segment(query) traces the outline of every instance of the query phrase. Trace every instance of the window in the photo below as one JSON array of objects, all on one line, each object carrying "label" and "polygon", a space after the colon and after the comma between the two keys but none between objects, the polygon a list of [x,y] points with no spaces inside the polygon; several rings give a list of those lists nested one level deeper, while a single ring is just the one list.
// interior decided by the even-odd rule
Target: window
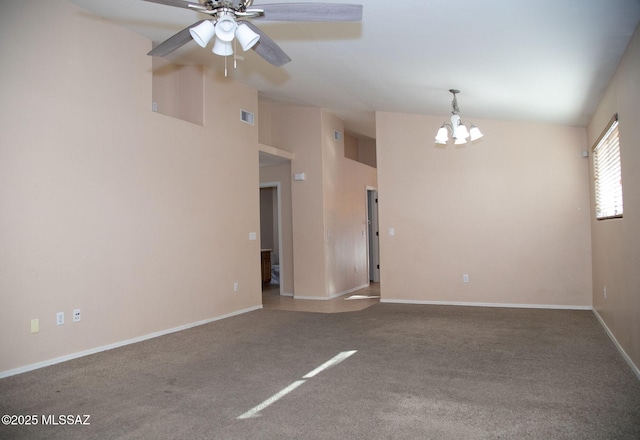
[{"label": "window", "polygon": [[594,164],[595,194],[596,216],[598,220],[613,218],[620,218],[623,214],[623,198],[621,168],[620,149],[618,127],[618,115],[616,114],[601,137],[596,144],[593,150]]}]

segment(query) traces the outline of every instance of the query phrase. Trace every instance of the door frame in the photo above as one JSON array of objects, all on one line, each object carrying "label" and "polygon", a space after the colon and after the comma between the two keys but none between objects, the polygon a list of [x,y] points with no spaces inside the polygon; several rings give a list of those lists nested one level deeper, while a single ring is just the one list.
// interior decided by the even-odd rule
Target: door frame
[{"label": "door frame", "polygon": [[379,237],[378,200],[378,192],[376,187],[366,186],[366,208],[367,230],[367,252],[368,272],[369,282],[380,282],[380,270]]}]

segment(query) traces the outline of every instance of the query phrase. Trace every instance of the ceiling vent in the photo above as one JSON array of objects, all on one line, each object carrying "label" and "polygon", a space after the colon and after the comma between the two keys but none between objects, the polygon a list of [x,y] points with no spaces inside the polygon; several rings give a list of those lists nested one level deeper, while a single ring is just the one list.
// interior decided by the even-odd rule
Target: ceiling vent
[{"label": "ceiling vent", "polygon": [[241,109],[241,120],[246,123],[252,125],[254,125],[254,113]]}]

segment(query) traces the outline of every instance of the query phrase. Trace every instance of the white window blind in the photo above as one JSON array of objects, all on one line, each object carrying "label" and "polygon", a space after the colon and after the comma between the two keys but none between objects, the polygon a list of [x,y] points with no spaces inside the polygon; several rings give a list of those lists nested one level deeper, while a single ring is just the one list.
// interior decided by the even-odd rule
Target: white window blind
[{"label": "white window blind", "polygon": [[623,211],[623,199],[621,170],[620,149],[618,129],[618,119],[616,114],[607,129],[594,148],[594,167],[595,189],[596,219],[602,219],[622,217]]}]

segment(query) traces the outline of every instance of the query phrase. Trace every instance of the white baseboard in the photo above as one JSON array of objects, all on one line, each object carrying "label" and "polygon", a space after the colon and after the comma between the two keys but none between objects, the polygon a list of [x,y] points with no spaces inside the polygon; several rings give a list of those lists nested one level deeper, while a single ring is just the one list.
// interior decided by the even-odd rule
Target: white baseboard
[{"label": "white baseboard", "polygon": [[593,312],[596,317],[605,331],[625,360],[640,381],[640,369],[636,366],[632,360],[627,354],[608,327],[604,321],[595,308],[594,307]]},{"label": "white baseboard", "polygon": [[246,313],[257,310],[262,309],[263,305],[259,305],[220,316],[160,331],[134,338],[79,352],[44,361],[36,363],[10,370],[0,372],[0,379],[38,369],[93,354],[132,344],[165,335],[177,332],[216,321]]},{"label": "white baseboard", "polygon": [[370,284],[368,283],[337,293],[333,294],[327,297],[306,296],[294,295],[294,299],[315,300],[328,300],[336,298],[353,292],[370,286]]},{"label": "white baseboard", "polygon": [[592,310],[592,306],[564,305],[525,304],[497,303],[460,302],[436,301],[420,301],[412,300],[390,299],[381,299],[381,302],[386,303],[411,304],[434,305],[470,306],[479,307],[513,308],[547,309],[574,310]]},{"label": "white baseboard", "polygon": [[326,297],[307,296],[294,295],[294,299],[309,300],[317,300],[319,301],[324,300],[328,300],[332,298]]}]

